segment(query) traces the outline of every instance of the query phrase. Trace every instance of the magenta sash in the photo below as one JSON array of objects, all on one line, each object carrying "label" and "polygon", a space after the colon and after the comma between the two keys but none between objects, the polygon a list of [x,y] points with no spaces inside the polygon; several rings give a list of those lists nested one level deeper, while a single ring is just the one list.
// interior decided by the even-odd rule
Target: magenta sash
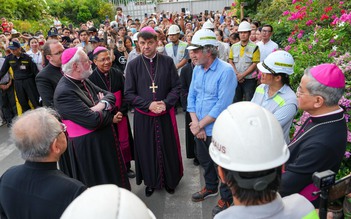
[{"label": "magenta sash", "polygon": [[313,201],[319,197],[318,195],[314,196],[313,195],[312,193],[316,191],[319,191],[319,189],[315,186],[312,184],[311,184],[307,186],[298,193],[300,194],[310,201]]},{"label": "magenta sash", "polygon": [[149,112],[145,112],[137,108],[135,108],[135,110],[142,114],[153,117],[156,117],[164,115],[168,113],[167,111],[164,111],[158,114],[154,113],[150,111]]},{"label": "magenta sash", "polygon": [[[125,116],[123,116],[121,121],[118,124],[117,122],[118,133],[118,137],[120,148],[122,152],[125,163],[126,163],[132,160],[131,149],[130,150],[129,139],[128,126],[127,117]],[[114,95],[116,98],[115,106],[119,109],[121,108],[122,102],[122,95],[121,91],[118,91],[114,93]]]},{"label": "magenta sash", "polygon": [[62,120],[62,121],[67,127],[67,129],[68,137],[72,137],[72,138],[76,137],[80,137],[81,136],[86,135],[94,131],[95,130],[90,130],[83,127],[78,124],[73,122],[74,121],[68,120]]}]

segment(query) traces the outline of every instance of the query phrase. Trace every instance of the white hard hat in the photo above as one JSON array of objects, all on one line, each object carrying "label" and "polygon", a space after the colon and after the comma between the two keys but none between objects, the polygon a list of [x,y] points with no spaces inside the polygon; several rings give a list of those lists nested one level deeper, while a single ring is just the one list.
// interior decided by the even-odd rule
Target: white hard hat
[{"label": "white hard hat", "polygon": [[132,39],[134,41],[138,41],[137,35],[138,37],[139,32],[135,32],[137,33],[133,34]]},{"label": "white hard hat", "polygon": [[176,25],[171,25],[168,30],[168,35],[173,34],[179,34],[180,32],[180,30],[178,26]]},{"label": "white hard hat", "polygon": [[107,185],[100,185],[92,187],[88,189],[75,199],[67,208],[61,217],[61,219],[70,219],[75,218],[94,219],[98,218],[111,219],[155,219],[156,217],[136,195],[129,191],[125,189],[117,187],[116,185],[109,184]]},{"label": "white hard hat", "polygon": [[218,42],[216,38],[216,36],[214,32],[208,29],[201,29],[195,33],[191,41],[191,45],[187,47],[188,50],[192,50],[195,49],[208,45],[218,46]]},{"label": "white hard hat", "polygon": [[263,62],[258,63],[257,67],[261,72],[266,73],[274,74],[275,73],[284,73],[288,75],[289,75],[293,74],[294,68],[294,60],[291,54],[287,52],[282,50],[278,50],[278,51],[273,52],[267,56]]},{"label": "white hard hat", "polygon": [[209,20],[208,20],[203,24],[202,28],[205,29],[214,29],[214,24]]},{"label": "white hard hat", "polygon": [[238,172],[252,172],[272,169],[280,166],[288,160],[289,156],[289,151],[285,142],[283,132],[280,124],[271,112],[254,103],[242,101],[231,105],[219,115],[214,124],[212,135],[212,142],[209,148],[210,155],[213,161],[220,166],[226,169]]},{"label": "white hard hat", "polygon": [[238,32],[244,32],[251,31],[252,29],[250,23],[246,21],[244,21],[240,23],[238,28]]}]

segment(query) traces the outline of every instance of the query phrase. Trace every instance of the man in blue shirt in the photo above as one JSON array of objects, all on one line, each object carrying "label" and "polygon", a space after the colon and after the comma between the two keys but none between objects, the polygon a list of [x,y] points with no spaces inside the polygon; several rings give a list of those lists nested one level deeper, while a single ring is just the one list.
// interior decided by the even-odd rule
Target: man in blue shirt
[{"label": "man in blue shirt", "polygon": [[[235,74],[231,65],[217,58],[218,54],[217,46],[218,42],[213,31],[206,29],[201,29],[195,33],[190,46],[186,49],[190,50],[190,56],[196,66],[193,72],[192,81],[189,90],[187,111],[189,112],[191,117],[190,130],[194,134],[196,143],[196,154],[201,165],[204,169],[205,187],[200,191],[193,194],[191,199],[195,202],[202,201],[207,198],[218,194],[218,176],[216,172],[216,167],[209,154],[208,149],[211,142],[213,124],[220,113],[230,105],[235,94],[235,90],[237,85],[237,80]],[[229,207],[233,202],[231,193],[229,189],[225,184],[221,184],[220,189],[221,198],[218,202],[218,204],[212,211],[213,216],[223,210]]]}]

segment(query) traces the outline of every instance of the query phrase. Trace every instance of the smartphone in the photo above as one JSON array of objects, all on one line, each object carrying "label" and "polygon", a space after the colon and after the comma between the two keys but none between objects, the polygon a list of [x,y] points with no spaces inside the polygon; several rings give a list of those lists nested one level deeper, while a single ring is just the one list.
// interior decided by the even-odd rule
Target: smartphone
[{"label": "smartphone", "polygon": [[223,9],[225,10],[230,10],[231,8],[232,7],[228,6]]},{"label": "smartphone", "polygon": [[122,47],[123,45],[123,44],[122,40],[118,40],[117,45],[118,47]]},{"label": "smartphone", "polygon": [[185,8],[181,8],[181,12],[185,13]]},{"label": "smartphone", "polygon": [[205,15],[208,15],[208,10],[205,10]]},{"label": "smartphone", "polygon": [[143,15],[146,17],[148,17],[148,14],[146,13]]}]

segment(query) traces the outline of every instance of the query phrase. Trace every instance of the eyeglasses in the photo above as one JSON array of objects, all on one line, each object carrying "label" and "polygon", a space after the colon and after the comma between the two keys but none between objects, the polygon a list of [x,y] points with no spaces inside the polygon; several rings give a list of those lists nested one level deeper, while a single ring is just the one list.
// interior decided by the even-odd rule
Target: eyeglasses
[{"label": "eyeglasses", "polygon": [[60,132],[56,135],[58,136],[62,133],[66,134],[67,128],[67,127],[64,123],[60,123],[61,128],[61,132]]},{"label": "eyeglasses", "polygon": [[98,62],[104,62],[102,63],[106,62],[110,62],[111,61],[111,57],[106,57],[108,58],[104,58],[99,60],[97,59]]},{"label": "eyeglasses", "polygon": [[306,95],[313,96],[313,95],[309,93],[305,93],[301,92],[301,87],[299,87],[301,86],[297,87],[296,94],[299,98],[300,95]]},{"label": "eyeglasses", "polygon": [[50,54],[53,55],[60,55],[65,51],[63,50],[60,51],[56,53]]}]

